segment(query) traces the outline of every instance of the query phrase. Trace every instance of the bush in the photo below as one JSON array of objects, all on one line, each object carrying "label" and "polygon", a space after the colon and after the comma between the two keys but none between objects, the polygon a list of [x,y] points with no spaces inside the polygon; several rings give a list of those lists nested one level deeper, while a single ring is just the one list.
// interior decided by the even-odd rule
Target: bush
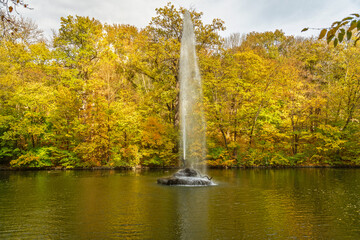
[{"label": "bush", "polygon": [[9,164],[13,167],[26,168],[35,168],[48,167],[52,166],[50,159],[46,159],[42,158],[35,152],[30,151],[23,155],[18,158],[19,159],[13,160]]},{"label": "bush", "polygon": [[248,152],[241,155],[241,159],[238,160],[239,164],[246,167],[268,166],[288,166],[292,164],[287,157],[288,156],[284,156],[281,152],[279,153],[258,151],[255,149],[250,149]]},{"label": "bush", "polygon": [[207,165],[211,167],[232,167],[234,166],[236,162],[235,160],[231,158],[231,156],[227,150],[225,148],[221,147],[213,147],[215,148],[210,148],[208,152],[208,156],[209,160],[207,161]]},{"label": "bush", "polygon": [[5,163],[3,164],[8,164],[11,160],[12,159],[19,158],[17,157],[21,156],[21,150],[18,148],[12,149],[14,148],[4,147],[0,147],[0,164]]},{"label": "bush", "polygon": [[128,168],[130,167],[134,167],[139,164],[140,160],[139,160],[141,155],[139,151],[138,146],[134,145],[129,145],[128,147],[118,148],[113,148],[112,152],[113,152],[112,158],[108,164],[109,166],[114,167],[124,167]]},{"label": "bush", "polygon": [[68,168],[80,167],[80,161],[75,155],[75,154],[66,150],[62,150],[55,147],[45,147],[41,148],[32,150],[21,156],[17,159],[10,162],[11,167],[30,168],[40,168],[45,167],[60,166]]}]

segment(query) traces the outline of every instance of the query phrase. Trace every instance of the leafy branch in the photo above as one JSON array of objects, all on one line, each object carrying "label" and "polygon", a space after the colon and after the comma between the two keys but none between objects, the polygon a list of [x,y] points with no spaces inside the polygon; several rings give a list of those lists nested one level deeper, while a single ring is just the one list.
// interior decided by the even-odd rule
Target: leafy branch
[{"label": "leafy branch", "polygon": [[309,28],[309,27],[302,29],[301,33],[302,32],[304,32],[310,29],[315,30],[321,30],[318,38],[319,40],[324,38],[325,37],[329,45],[332,40],[335,47],[346,39],[347,41],[351,40],[354,35],[355,37],[354,46],[360,39],[360,14],[356,13],[354,13],[343,19],[339,21],[336,21],[332,23],[331,27],[327,28]]},{"label": "leafy branch", "polygon": [[29,9],[31,9],[27,3],[23,0],[0,0],[0,21],[2,25],[3,35],[7,34],[6,33],[7,28],[11,29],[12,32],[16,32],[17,30],[14,18],[13,19],[12,15],[15,11],[18,14],[17,8],[20,6]]}]

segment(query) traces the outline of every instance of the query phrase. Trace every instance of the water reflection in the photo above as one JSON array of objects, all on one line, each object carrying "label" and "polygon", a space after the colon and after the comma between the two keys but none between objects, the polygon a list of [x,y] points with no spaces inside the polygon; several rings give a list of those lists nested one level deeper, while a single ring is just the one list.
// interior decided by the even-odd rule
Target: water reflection
[{"label": "water reflection", "polygon": [[176,192],[177,197],[177,201],[174,205],[176,209],[176,223],[177,239],[207,239],[208,225],[208,191],[207,191],[209,187],[176,187],[179,188]]},{"label": "water reflection", "polygon": [[0,172],[0,239],[53,239],[197,239],[281,239],[286,238],[305,239],[360,239],[360,169],[252,169],[250,170],[211,170],[207,173],[212,176],[219,185],[208,187],[169,187],[155,184],[157,178],[172,174],[172,172],[156,171],[134,172],[118,171]]}]

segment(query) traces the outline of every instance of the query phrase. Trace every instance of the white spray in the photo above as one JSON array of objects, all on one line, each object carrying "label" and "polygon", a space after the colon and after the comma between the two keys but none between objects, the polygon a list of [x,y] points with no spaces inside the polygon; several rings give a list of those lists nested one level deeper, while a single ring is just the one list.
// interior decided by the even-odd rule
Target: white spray
[{"label": "white spray", "polygon": [[[184,17],[183,29],[181,42],[180,65],[180,123],[181,136],[180,151],[187,167],[200,168],[199,164],[205,160],[206,154],[206,142],[205,131],[206,127],[204,118],[202,84],[195,48],[195,37],[194,30],[190,14],[186,10]],[[205,166],[203,163],[201,171],[205,171]]]}]

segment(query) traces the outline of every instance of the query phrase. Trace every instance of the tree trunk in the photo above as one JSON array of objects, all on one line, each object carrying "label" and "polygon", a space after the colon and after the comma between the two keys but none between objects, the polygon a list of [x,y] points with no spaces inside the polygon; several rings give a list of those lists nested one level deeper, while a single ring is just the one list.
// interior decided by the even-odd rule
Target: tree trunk
[{"label": "tree trunk", "polygon": [[263,98],[259,106],[256,114],[254,118],[250,133],[249,140],[248,150],[249,149],[250,149],[252,143],[253,135],[253,131],[254,133],[256,123],[259,115],[262,108],[263,102]]}]

